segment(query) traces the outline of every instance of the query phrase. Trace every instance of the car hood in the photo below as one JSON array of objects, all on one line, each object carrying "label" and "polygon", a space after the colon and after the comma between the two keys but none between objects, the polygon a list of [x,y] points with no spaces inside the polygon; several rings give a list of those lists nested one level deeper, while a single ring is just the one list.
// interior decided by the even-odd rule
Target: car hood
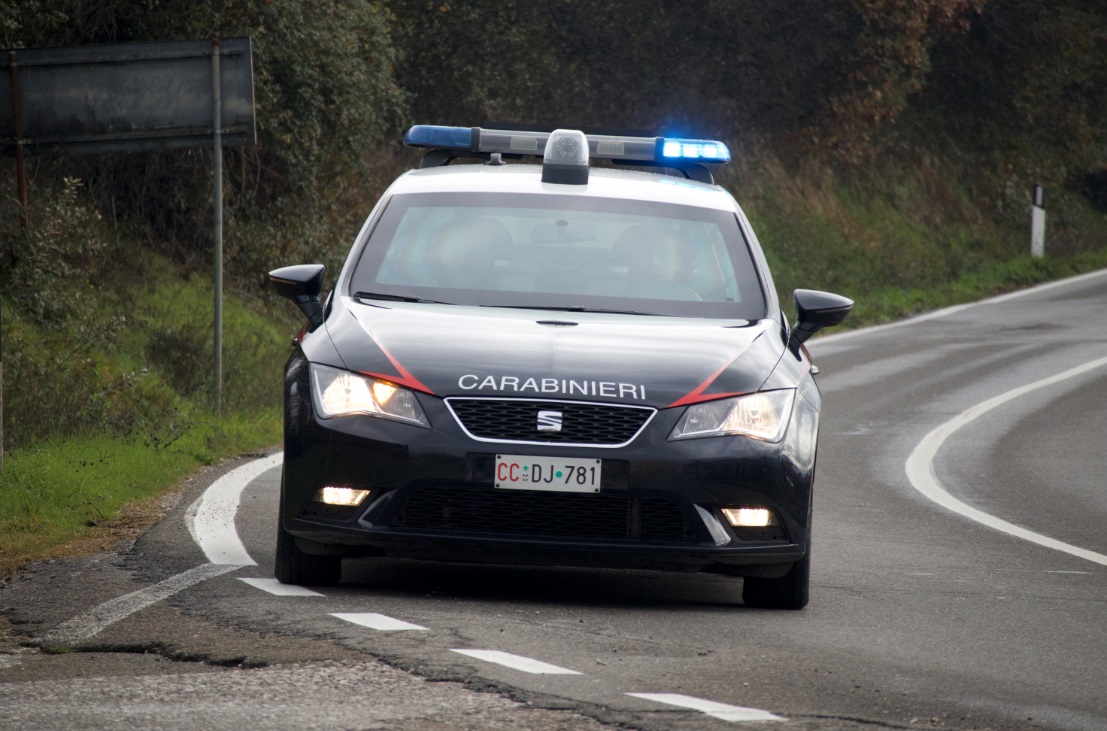
[{"label": "car hood", "polygon": [[325,325],[343,367],[441,397],[460,396],[561,399],[630,403],[662,408],[756,391],[768,377],[784,351],[777,323],[767,320],[758,322],[703,320],[663,317],[399,303],[376,306],[337,296]]}]

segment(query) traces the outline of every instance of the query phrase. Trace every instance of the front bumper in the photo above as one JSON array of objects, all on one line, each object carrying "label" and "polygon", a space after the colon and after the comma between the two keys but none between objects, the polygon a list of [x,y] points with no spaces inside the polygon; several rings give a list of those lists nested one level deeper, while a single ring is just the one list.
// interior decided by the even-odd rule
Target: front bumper
[{"label": "front bumper", "polygon": [[[780,576],[807,551],[818,414],[805,399],[798,397],[787,436],[777,445],[734,436],[668,441],[681,409],[661,410],[632,444],[613,448],[487,443],[466,435],[441,399],[418,395],[433,428],[428,429],[375,417],[315,418],[307,389],[292,381],[286,388],[285,462],[282,482],[281,523],[307,554],[374,555],[433,560],[507,564],[646,568],[685,571],[715,571],[739,575]],[[495,455],[500,454],[594,458],[603,460],[603,480],[599,494],[504,490],[494,488]],[[780,519],[780,525],[765,529],[734,529],[722,518],[721,507],[769,506]],[[371,496],[358,508],[338,508],[311,501],[319,488],[329,485],[371,490]]]}]

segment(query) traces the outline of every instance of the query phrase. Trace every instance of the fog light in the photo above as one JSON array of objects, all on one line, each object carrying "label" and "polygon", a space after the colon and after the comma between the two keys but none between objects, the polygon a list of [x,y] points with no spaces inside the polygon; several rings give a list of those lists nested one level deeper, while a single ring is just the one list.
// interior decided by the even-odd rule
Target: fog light
[{"label": "fog light", "polygon": [[358,507],[371,494],[370,490],[331,486],[326,486],[318,490],[313,497],[313,501],[335,506],[352,507]]},{"label": "fog light", "polygon": [[770,509],[757,507],[741,507],[737,508],[723,508],[722,513],[732,527],[766,527],[780,524],[776,516]]}]

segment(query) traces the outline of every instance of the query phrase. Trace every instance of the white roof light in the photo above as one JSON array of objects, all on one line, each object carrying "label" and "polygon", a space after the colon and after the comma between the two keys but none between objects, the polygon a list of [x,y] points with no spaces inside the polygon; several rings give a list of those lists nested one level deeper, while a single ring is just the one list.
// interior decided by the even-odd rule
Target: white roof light
[{"label": "white roof light", "polygon": [[589,147],[588,140],[582,131],[559,129],[551,133],[546,143],[543,160],[542,182],[560,184],[584,184],[588,183]]}]

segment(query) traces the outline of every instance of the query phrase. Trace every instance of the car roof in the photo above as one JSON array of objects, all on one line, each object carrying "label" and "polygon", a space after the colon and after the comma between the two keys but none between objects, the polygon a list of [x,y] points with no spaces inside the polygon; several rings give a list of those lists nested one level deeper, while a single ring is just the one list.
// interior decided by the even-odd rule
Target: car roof
[{"label": "car roof", "polygon": [[593,167],[589,171],[588,184],[580,185],[541,183],[541,165],[523,164],[490,165],[482,164],[461,164],[410,171],[400,176],[389,189],[388,194],[476,192],[503,193],[518,193],[605,198],[676,204],[735,212],[737,205],[732,196],[720,187],[659,173]]}]

